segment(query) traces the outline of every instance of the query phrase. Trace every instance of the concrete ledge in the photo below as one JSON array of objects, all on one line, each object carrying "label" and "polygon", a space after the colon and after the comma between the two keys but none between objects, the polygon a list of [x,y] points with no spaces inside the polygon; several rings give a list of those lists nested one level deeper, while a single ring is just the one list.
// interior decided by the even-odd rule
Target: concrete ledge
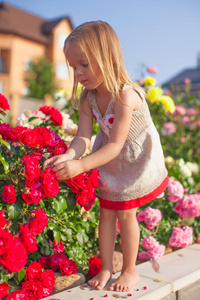
[{"label": "concrete ledge", "polygon": [[72,300],[76,299],[81,300],[89,300],[94,298],[94,300],[106,298],[111,299],[119,298],[120,299],[127,299],[134,300],[132,299],[145,300],[186,300],[190,299],[195,300],[200,300],[200,244],[193,244],[192,246],[175,251],[164,256],[155,262],[145,262],[137,266],[137,269],[140,276],[140,282],[135,286],[132,289],[130,293],[120,292],[120,293],[108,291],[107,288],[121,273],[116,273],[106,286],[104,290],[100,291],[93,290],[86,284],[74,288],[45,298],[47,300]]}]

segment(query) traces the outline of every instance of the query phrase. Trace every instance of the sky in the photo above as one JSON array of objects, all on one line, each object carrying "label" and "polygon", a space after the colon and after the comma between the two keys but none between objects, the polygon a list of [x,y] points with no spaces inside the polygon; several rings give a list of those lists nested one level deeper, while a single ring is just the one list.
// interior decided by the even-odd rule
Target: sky
[{"label": "sky", "polygon": [[8,0],[4,0],[6,2],[19,8],[49,20],[53,20],[65,16],[70,17],[74,28],[85,22],[95,20],[100,20],[108,22],[113,28],[119,37],[123,51],[126,68],[132,80],[137,80],[144,76],[151,75],[146,72],[146,67],[158,67],[158,73],[154,76],[158,84],[163,84],[185,69],[197,68],[197,58],[200,53],[200,0],[99,0]]}]

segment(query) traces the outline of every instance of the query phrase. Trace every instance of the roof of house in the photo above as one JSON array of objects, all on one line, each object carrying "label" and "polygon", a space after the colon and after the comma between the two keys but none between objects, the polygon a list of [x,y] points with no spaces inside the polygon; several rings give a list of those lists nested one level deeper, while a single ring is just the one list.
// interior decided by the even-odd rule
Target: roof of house
[{"label": "roof of house", "polygon": [[61,20],[66,19],[73,30],[73,26],[69,17],[65,17],[52,21],[48,21],[48,20],[30,13],[4,2],[0,3],[0,31],[1,33],[17,35],[40,43],[45,44],[49,44],[51,41],[51,37],[50,35],[53,29]]},{"label": "roof of house", "polygon": [[186,69],[182,71],[175,76],[161,85],[164,87],[166,87],[172,84],[184,85],[185,84],[185,80],[186,78],[190,79],[191,84],[195,86],[196,85],[200,83],[200,52],[199,55],[197,57],[197,68],[194,68]]}]

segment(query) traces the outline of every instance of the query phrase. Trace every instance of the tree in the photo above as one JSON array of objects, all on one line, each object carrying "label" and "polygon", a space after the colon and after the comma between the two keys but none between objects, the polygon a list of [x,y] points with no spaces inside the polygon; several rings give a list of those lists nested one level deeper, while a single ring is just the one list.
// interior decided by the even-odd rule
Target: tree
[{"label": "tree", "polygon": [[53,97],[55,96],[55,92],[58,90],[58,86],[56,82],[55,75],[53,68],[53,64],[51,62],[50,63],[46,57],[42,57],[33,62],[29,62],[29,68],[25,75],[25,80],[27,84],[28,91],[28,95],[26,96],[41,99],[47,94],[51,95]]}]

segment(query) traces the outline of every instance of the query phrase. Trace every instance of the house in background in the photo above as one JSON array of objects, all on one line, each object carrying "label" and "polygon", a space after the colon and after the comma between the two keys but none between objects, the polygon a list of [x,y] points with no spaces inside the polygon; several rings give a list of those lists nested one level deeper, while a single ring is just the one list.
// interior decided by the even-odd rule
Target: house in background
[{"label": "house in background", "polygon": [[72,83],[69,75],[63,50],[64,41],[73,29],[73,26],[69,17],[65,17],[50,21],[22,10],[7,3],[3,2],[0,5],[0,93],[4,94],[7,98],[12,99],[26,95],[27,89],[24,79],[24,74],[28,67],[28,63],[34,59],[46,56],[53,64],[57,81],[60,87],[65,89],[71,87]]},{"label": "house in background", "polygon": [[188,94],[193,97],[200,97],[200,55],[199,53],[197,60],[197,67],[195,68],[188,69],[184,70],[170,80],[161,85],[164,89],[172,91],[173,94],[179,94],[180,92],[184,92],[188,89]]}]

